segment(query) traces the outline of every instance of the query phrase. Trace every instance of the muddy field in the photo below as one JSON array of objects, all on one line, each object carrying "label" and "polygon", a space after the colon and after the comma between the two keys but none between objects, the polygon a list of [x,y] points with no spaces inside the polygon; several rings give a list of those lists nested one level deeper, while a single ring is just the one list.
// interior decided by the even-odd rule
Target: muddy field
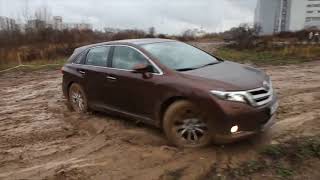
[{"label": "muddy field", "polygon": [[[213,145],[204,149],[178,149],[168,146],[163,134],[160,130],[133,122],[99,113],[95,113],[81,116],[68,110],[65,105],[61,90],[61,75],[60,71],[51,70],[30,72],[12,72],[0,75],[0,179],[181,179],[206,179],[214,167],[216,175],[228,167],[236,167],[242,162],[256,158],[259,147],[269,144],[277,144],[292,138],[320,134],[320,61],[299,65],[263,67],[272,77],[277,92],[280,98],[280,107],[276,123],[271,130],[260,136],[237,143],[226,145]],[[319,163],[309,163],[309,167],[296,174],[296,178],[315,179],[319,178]]]}]

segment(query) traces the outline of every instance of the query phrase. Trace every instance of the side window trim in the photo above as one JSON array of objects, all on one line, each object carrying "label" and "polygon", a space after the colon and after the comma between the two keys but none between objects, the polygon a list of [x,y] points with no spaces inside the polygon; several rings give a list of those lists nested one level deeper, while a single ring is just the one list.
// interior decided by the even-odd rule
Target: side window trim
[{"label": "side window trim", "polygon": [[86,50],[84,57],[83,63],[81,64],[86,65],[88,64],[86,64],[87,62],[87,58],[88,54],[91,49],[87,49],[89,50]]},{"label": "side window trim", "polygon": [[90,50],[91,49],[85,51],[83,56],[81,62],[82,65],[86,65],[87,57],[88,53]]},{"label": "side window trim", "polygon": [[[110,47],[109,54],[107,61],[107,66],[103,67],[104,68],[115,69],[124,71],[128,71],[132,72],[132,70],[120,69],[116,68],[112,68],[112,63],[113,59],[114,49],[116,46],[123,46],[131,48],[134,50],[135,50],[147,59],[147,60],[153,67],[157,72],[152,73],[152,74],[157,75],[161,75],[165,74],[163,72],[148,56],[138,49],[132,46],[128,45],[114,45],[110,44],[112,45],[101,45],[92,47],[87,50],[86,51],[84,56],[86,57],[84,59],[82,65],[87,66],[95,66],[93,65],[88,65],[86,64],[88,52],[92,49],[99,47]],[[102,66],[97,66],[100,67]]]},{"label": "side window trim", "polygon": [[109,57],[107,65],[108,68],[112,68],[113,57],[114,53],[115,46],[111,46],[110,49],[109,55],[108,59]]}]

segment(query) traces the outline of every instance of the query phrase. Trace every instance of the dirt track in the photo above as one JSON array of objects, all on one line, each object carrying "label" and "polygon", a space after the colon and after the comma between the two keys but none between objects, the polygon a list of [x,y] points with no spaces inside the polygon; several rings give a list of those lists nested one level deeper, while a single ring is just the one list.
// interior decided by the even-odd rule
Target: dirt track
[{"label": "dirt track", "polygon": [[[185,179],[201,178],[214,167],[218,174],[223,168],[236,166],[242,161],[255,158],[257,148],[266,144],[280,142],[295,137],[314,135],[320,132],[320,61],[299,65],[268,67],[263,67],[272,77],[280,99],[280,108],[277,122],[270,131],[259,137],[234,144],[222,146],[214,145],[204,149],[188,149],[182,150],[167,146],[167,142],[160,130],[125,120],[98,113],[80,116],[66,109],[61,91],[61,75],[59,71],[39,71],[30,73],[14,72],[0,75],[0,179],[129,179],[167,179],[178,177]],[[313,170],[320,171],[319,167]]]}]

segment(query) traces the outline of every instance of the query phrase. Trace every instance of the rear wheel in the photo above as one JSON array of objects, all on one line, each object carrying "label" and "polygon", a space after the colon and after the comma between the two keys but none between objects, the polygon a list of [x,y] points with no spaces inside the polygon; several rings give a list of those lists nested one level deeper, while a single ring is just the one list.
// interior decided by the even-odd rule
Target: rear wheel
[{"label": "rear wheel", "polygon": [[163,123],[163,127],[167,137],[170,142],[180,147],[202,147],[207,145],[211,142],[211,137],[209,133],[209,129],[207,125],[207,118],[206,114],[189,101],[182,100],[173,103],[167,110],[164,115]]},{"label": "rear wheel", "polygon": [[75,83],[74,83],[70,86],[69,91],[69,102],[73,110],[80,113],[84,113],[88,111],[88,108],[86,95],[83,89],[79,84]]}]

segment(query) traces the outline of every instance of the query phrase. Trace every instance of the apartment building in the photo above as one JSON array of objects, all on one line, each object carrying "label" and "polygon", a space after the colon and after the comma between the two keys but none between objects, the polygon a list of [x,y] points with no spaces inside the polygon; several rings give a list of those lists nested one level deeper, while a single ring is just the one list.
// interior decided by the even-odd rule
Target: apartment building
[{"label": "apartment building", "polygon": [[70,30],[72,29],[85,30],[92,29],[92,25],[87,23],[67,23],[63,22],[63,18],[60,16],[55,16],[48,22],[37,19],[28,20],[27,24],[26,25],[27,28],[34,29],[52,28],[56,30],[61,30],[66,29]]},{"label": "apartment building", "polygon": [[305,28],[315,27],[320,28],[320,0],[258,0],[257,5],[255,12],[255,23],[260,24],[262,28],[261,34],[272,34],[285,31],[296,31],[301,30]]},{"label": "apartment building", "polygon": [[304,20],[305,20],[305,27],[320,27],[320,0],[308,0],[308,4],[306,6],[306,16]]},{"label": "apartment building", "polygon": [[74,29],[83,30],[87,30],[92,29],[92,25],[87,23],[64,23],[63,25],[63,29],[70,29],[68,30]]},{"label": "apartment building", "polygon": [[53,29],[61,30],[64,29],[74,29],[83,30],[92,29],[92,25],[88,23],[67,23],[63,22],[63,18],[60,16],[54,16],[53,19],[52,26],[53,24]]},{"label": "apartment building", "polygon": [[64,29],[63,28],[63,20],[61,16],[54,16],[53,19],[53,24],[52,22],[53,26],[53,29],[60,30]]},{"label": "apartment building", "polygon": [[7,17],[1,16],[0,17],[0,30],[12,30],[18,28],[18,25],[17,25],[15,20]]}]

